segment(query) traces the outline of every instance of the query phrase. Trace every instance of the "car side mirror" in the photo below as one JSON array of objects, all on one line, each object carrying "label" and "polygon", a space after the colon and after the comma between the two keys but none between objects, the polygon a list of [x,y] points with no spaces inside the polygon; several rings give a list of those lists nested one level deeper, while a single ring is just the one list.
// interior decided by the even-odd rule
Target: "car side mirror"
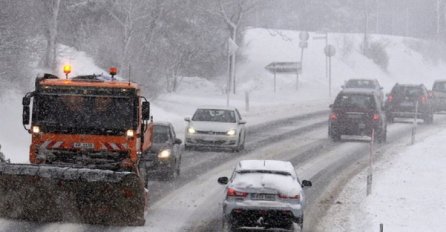
[{"label": "car side mirror", "polygon": [[150,102],[144,101],[146,102],[142,102],[142,116],[143,120],[150,120]]},{"label": "car side mirror", "polygon": [[312,186],[312,182],[307,180],[303,180],[302,183],[302,185],[300,186],[305,187],[311,187]]},{"label": "car side mirror", "polygon": [[30,97],[26,96],[22,98],[22,105],[25,106],[29,106],[30,104]]},{"label": "car side mirror", "polygon": [[218,179],[218,183],[224,185],[226,185],[227,184],[229,180],[228,181],[228,177],[219,177]]},{"label": "car side mirror", "polygon": [[184,120],[188,122],[192,121],[191,120],[191,118],[189,117],[185,117]]},{"label": "car side mirror", "polygon": [[174,142],[174,144],[181,144],[182,142],[182,140],[178,138],[176,138]]},{"label": "car side mirror", "polygon": [[246,124],[247,122],[243,120],[240,120],[238,124]]}]

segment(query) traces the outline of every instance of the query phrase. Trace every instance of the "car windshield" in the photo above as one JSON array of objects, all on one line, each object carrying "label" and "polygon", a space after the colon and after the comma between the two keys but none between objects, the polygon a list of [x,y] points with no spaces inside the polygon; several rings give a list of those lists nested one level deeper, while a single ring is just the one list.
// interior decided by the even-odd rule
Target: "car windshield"
[{"label": "car windshield", "polygon": [[170,134],[169,127],[167,126],[159,125],[155,125],[153,131],[154,131],[153,138],[153,142],[156,143],[165,143],[169,141],[169,132]]},{"label": "car windshield", "polygon": [[213,109],[198,109],[195,113],[192,118],[193,121],[202,121],[219,122],[234,123],[236,122],[236,118],[235,113],[233,110]]},{"label": "car windshield", "polygon": [[349,80],[345,85],[345,87],[350,88],[374,88],[376,87],[374,82],[370,80]]},{"label": "car windshield", "polygon": [[376,107],[374,99],[372,95],[356,94],[344,94],[338,96],[335,101],[334,106],[338,108],[349,108],[368,109],[373,109]]},{"label": "car windshield", "polygon": [[423,95],[424,94],[423,89],[417,86],[398,86],[394,91],[395,94],[401,96],[414,97],[418,97]]}]

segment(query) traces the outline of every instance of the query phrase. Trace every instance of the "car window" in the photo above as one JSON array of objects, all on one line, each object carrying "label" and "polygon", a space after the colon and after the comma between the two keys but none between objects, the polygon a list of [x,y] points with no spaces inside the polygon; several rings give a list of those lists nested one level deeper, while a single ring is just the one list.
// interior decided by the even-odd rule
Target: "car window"
[{"label": "car window", "polygon": [[446,82],[435,82],[434,87],[433,85],[433,90],[435,91],[446,92]]},{"label": "car window", "polygon": [[355,94],[340,94],[336,99],[334,105],[334,107],[341,108],[350,108],[369,109],[375,109],[376,107],[375,101],[373,95]]},{"label": "car window", "polygon": [[287,176],[291,176],[291,174],[290,173],[285,171],[269,170],[238,170],[237,173],[241,174],[254,173],[269,174],[273,174]]},{"label": "car window", "polygon": [[241,115],[237,109],[235,109],[235,111],[238,116],[239,120],[243,120],[242,119]]},{"label": "car window", "polygon": [[236,118],[235,113],[233,110],[213,109],[198,109],[195,113],[192,118],[193,121],[200,121],[221,122],[234,123],[236,122]]},{"label": "car window", "polygon": [[375,83],[371,80],[348,80],[345,86],[348,88],[375,88]]},{"label": "car window", "polygon": [[156,143],[165,143],[169,141],[170,139],[170,131],[168,126],[156,125],[155,124],[153,131],[154,129],[153,142]]}]

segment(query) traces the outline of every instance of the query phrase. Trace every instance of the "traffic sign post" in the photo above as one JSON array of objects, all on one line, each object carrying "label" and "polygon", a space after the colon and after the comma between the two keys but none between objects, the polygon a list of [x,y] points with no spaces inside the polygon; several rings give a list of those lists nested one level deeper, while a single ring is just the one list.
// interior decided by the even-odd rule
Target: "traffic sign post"
[{"label": "traffic sign post", "polygon": [[324,48],[324,52],[326,56],[328,59],[328,70],[329,88],[329,97],[331,97],[331,85],[332,80],[331,73],[331,57],[335,55],[336,54],[336,50],[334,46],[329,44]]},{"label": "traffic sign post", "polygon": [[[301,74],[303,71],[302,72],[303,63],[303,59],[304,49],[308,47],[308,45],[309,33],[306,31],[301,31],[299,34],[299,40],[300,38],[299,46],[301,49],[301,55],[300,59],[301,69]],[[298,84],[299,76],[299,72],[297,72],[296,77],[296,90],[298,90]]]},{"label": "traffic sign post", "polygon": [[272,73],[274,76],[274,93],[276,93],[276,74],[279,73],[296,73],[296,75],[299,75],[299,71],[300,73],[301,71],[302,66],[300,62],[273,62],[264,67],[266,68],[265,69]]}]

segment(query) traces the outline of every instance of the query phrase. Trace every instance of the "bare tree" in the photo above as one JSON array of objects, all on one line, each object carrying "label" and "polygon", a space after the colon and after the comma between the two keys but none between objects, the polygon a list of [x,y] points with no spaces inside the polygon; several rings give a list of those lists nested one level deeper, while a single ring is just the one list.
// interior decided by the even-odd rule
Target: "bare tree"
[{"label": "bare tree", "polygon": [[58,30],[58,19],[61,1],[62,0],[41,0],[45,11],[49,13],[49,14],[46,20],[45,36],[47,41],[47,46],[43,64],[46,68],[50,68],[51,70],[56,71],[56,56],[57,48],[56,46]]}]

